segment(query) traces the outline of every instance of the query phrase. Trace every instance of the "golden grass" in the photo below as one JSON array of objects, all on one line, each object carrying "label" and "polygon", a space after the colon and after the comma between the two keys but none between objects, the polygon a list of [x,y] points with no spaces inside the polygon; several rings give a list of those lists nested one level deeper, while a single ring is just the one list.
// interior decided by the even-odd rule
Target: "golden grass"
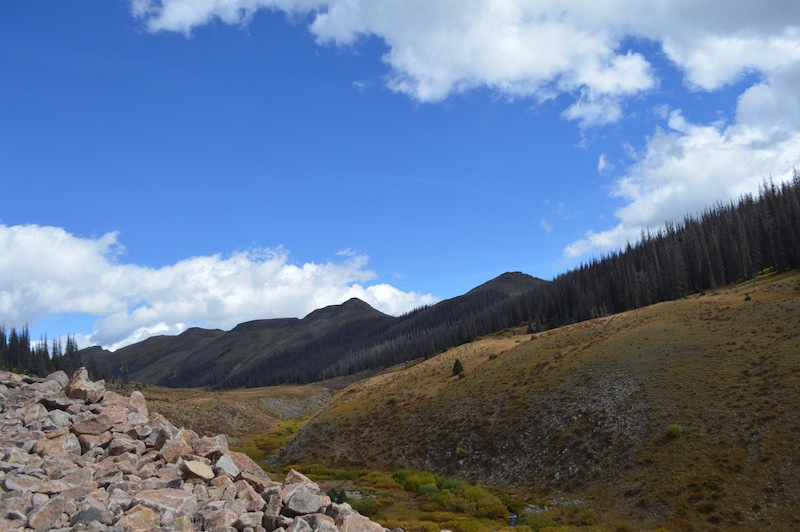
[{"label": "golden grass", "polygon": [[[709,293],[531,335],[523,327],[493,334],[430,358],[403,364],[350,386],[336,394],[320,386],[287,386],[217,392],[141,387],[150,409],[203,434],[226,433],[234,438],[232,446],[261,460],[288,440],[319,409],[289,446],[288,461],[321,464],[355,471],[372,476],[373,495],[384,498],[379,516],[384,525],[399,524],[408,531],[460,526],[465,531],[502,528],[502,522],[446,521],[435,525],[422,519],[424,511],[413,494],[401,491],[389,474],[361,469],[417,468],[513,491],[504,497],[549,508],[543,514],[526,514],[530,528],[548,525],[604,530],[800,529],[800,285],[800,272],[762,275],[753,280]],[[322,476],[324,487],[356,487],[356,481]],[[455,358],[462,360],[466,377],[459,379],[451,374]]]},{"label": "golden grass", "polygon": [[[383,468],[416,467],[517,489],[534,502],[561,498],[585,500],[580,511],[590,511],[601,526],[629,523],[636,527],[713,528],[800,528],[800,445],[796,436],[800,423],[800,274],[767,275],[705,295],[699,295],[527,336],[522,328],[461,346],[410,367],[403,365],[343,390],[319,413],[290,445],[289,459],[352,466],[368,464]],[[466,378],[453,377],[451,370],[456,357],[464,363]],[[670,425],[679,425],[682,433],[671,438],[666,431]]]}]

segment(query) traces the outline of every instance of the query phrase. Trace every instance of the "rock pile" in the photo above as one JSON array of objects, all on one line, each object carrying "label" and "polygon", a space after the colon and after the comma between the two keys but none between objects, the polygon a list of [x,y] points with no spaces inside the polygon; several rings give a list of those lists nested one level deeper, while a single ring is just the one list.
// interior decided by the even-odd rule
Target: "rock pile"
[{"label": "rock pile", "polygon": [[103,381],[91,382],[84,367],[70,377],[59,371],[42,380],[0,371],[0,530],[71,530],[137,531],[148,530],[190,531],[195,530],[270,532],[384,532],[384,528],[352,510],[347,504],[336,505],[307,477],[292,470],[281,485],[275,482],[247,455],[229,450],[225,436],[201,437],[190,430],[177,428],[161,415],[149,412],[143,395],[136,390],[128,397],[106,390]]}]

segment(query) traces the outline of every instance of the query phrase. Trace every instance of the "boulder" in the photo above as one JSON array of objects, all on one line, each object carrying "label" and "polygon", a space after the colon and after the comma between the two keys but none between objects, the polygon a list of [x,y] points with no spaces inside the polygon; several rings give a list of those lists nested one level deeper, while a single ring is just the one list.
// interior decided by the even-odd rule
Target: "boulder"
[{"label": "boulder", "polygon": [[353,514],[345,515],[336,521],[336,525],[340,532],[383,532],[383,526],[373,522],[366,517],[359,514]]},{"label": "boulder", "polygon": [[103,381],[92,382],[89,378],[87,368],[80,368],[74,372],[65,388],[65,392],[68,398],[81,400],[87,403],[96,403],[100,401],[105,393],[105,386]]},{"label": "boulder", "polygon": [[211,467],[200,461],[194,460],[187,460],[183,461],[180,461],[180,466],[182,470],[191,475],[206,480],[214,479],[215,475]]}]

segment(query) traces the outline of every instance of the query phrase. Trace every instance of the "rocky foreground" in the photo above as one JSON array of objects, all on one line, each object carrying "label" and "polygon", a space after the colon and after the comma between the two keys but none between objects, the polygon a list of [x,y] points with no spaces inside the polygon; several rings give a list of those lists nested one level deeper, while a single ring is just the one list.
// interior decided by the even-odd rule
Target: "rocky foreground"
[{"label": "rocky foreground", "polygon": [[91,382],[83,367],[70,377],[59,371],[42,380],[0,371],[0,531],[61,530],[143,531],[148,530],[190,531],[195,530],[271,532],[384,532],[384,528],[352,510],[347,504],[336,505],[311,480],[292,470],[281,485],[275,482],[248,456],[229,450],[225,436],[201,437],[192,431],[175,427],[160,414],[148,412],[144,396],[136,390],[128,397],[106,390],[103,381]]}]

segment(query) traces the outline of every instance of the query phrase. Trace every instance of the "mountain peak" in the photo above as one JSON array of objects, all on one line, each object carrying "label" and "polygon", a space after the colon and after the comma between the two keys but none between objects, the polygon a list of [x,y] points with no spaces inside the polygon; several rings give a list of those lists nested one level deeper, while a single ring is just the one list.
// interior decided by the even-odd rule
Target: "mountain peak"
[{"label": "mountain peak", "polygon": [[468,293],[475,293],[487,290],[498,290],[503,292],[508,295],[517,295],[535,287],[535,286],[548,282],[539,278],[517,271],[518,272],[506,272],[491,280],[469,291]]},{"label": "mountain peak", "polygon": [[386,316],[385,314],[375,309],[367,303],[360,299],[356,298],[352,298],[338,305],[330,305],[314,311],[307,315],[303,320],[314,319],[321,317],[330,317],[346,315],[350,317],[359,316],[375,315]]},{"label": "mountain peak", "polygon": [[355,297],[348,300],[341,304],[341,308],[354,309],[369,309],[376,310],[367,303],[360,299]]}]

